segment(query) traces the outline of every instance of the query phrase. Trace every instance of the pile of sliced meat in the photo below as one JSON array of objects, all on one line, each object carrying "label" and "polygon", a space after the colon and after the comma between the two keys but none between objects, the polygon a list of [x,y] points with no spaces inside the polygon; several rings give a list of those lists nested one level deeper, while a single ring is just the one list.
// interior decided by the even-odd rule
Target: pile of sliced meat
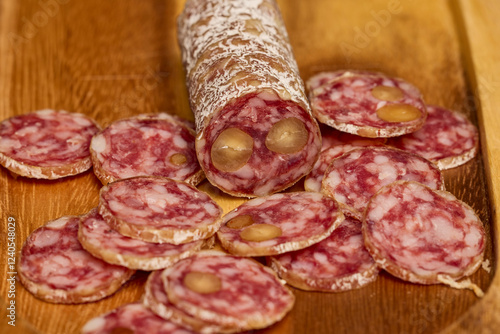
[{"label": "pile of sliced meat", "polygon": [[[419,90],[404,80],[373,72],[351,70],[318,73],[307,81],[313,113],[322,124],[323,145],[320,157],[304,183],[305,190],[322,193],[337,201],[346,217],[360,221],[360,243],[377,267],[403,280],[423,284],[444,283],[456,288],[471,288],[478,296],[482,295],[480,288],[468,280],[456,281],[475,272],[482,262],[485,248],[485,234],[483,224],[471,208],[444,189],[444,180],[441,171],[464,164],[476,156],[478,147],[478,133],[474,125],[461,114],[442,107],[424,104]],[[310,248],[307,262],[301,252],[271,257],[271,265],[291,284],[307,290],[313,289],[322,290],[326,285],[336,286],[326,276],[319,280],[312,278],[312,268],[322,268],[322,263],[333,264],[338,259],[322,249],[322,242]],[[344,247],[336,246],[336,253]],[[332,235],[342,232],[337,228]]]},{"label": "pile of sliced meat", "polygon": [[[291,287],[310,291],[337,292],[360,288],[376,280],[381,269],[404,281],[421,284],[446,284],[455,288],[468,288],[482,296],[482,290],[469,280],[458,281],[474,273],[483,261],[486,239],[483,224],[472,208],[444,189],[443,170],[461,165],[477,156],[478,144],[477,128],[460,113],[437,106],[426,105],[419,90],[409,82],[377,72],[350,70],[319,73],[308,79],[309,105],[276,3],[272,0],[238,2],[189,0],[179,20],[179,35],[191,104],[195,115],[197,131],[187,122],[167,114],[144,115],[118,120],[101,130],[94,121],[80,114],[49,110],[14,117],[0,123],[0,163],[14,173],[27,177],[52,179],[84,172],[92,166],[102,185],[98,206],[80,216],[59,217],[34,231],[23,245],[18,270],[21,282],[34,296],[52,303],[85,303],[105,298],[119,289],[137,270],[150,271],[142,299],[88,321],[81,331],[86,334],[123,332],[174,333],[234,333],[264,328],[282,320],[296,302]],[[197,186],[206,172],[208,181],[228,194],[253,198],[224,215],[221,207]],[[304,191],[280,192],[304,177]],[[236,34],[227,35],[228,28]]]}]

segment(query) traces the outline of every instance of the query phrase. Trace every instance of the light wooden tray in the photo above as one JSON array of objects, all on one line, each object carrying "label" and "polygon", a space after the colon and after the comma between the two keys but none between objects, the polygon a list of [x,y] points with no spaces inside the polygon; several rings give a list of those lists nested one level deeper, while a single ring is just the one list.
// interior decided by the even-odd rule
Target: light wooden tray
[{"label": "light wooden tray", "polygon": [[[488,234],[486,258],[490,261],[491,271],[480,270],[470,278],[487,292],[480,300],[471,291],[453,289],[443,286],[425,286],[409,284],[382,273],[376,282],[362,289],[338,294],[313,293],[296,290],[297,302],[291,313],[281,322],[261,333],[389,333],[482,332],[494,331],[500,326],[500,280],[497,274],[499,213],[496,209],[500,201],[500,119],[497,110],[500,106],[500,2],[484,0],[436,1],[370,0],[342,1],[320,0],[281,0],[280,4],[303,79],[319,71],[352,68],[382,71],[408,80],[421,89],[427,102],[455,109],[466,115],[479,127],[481,135],[481,152],[474,161],[445,173],[447,189],[473,207],[484,223]],[[141,113],[164,111],[191,119],[180,56],[176,40],[175,20],[185,0],[107,0],[72,0],[22,1],[0,0],[0,119],[44,108],[53,108],[85,113],[105,127],[115,120]],[[36,228],[59,216],[84,214],[96,205],[100,184],[91,172],[57,181],[43,181],[12,177],[6,169],[0,167],[0,243],[2,253],[0,257],[0,333],[76,333],[87,320],[120,305],[140,298],[147,273],[140,273],[115,295],[102,301],[83,305],[56,305],[37,300],[18,283],[14,298],[8,296],[6,230],[9,216],[16,221],[16,245],[18,253],[27,236]],[[205,182],[199,187],[213,196],[228,211],[244,201],[226,196]],[[13,299],[16,306],[16,327],[8,326],[7,305]]]}]

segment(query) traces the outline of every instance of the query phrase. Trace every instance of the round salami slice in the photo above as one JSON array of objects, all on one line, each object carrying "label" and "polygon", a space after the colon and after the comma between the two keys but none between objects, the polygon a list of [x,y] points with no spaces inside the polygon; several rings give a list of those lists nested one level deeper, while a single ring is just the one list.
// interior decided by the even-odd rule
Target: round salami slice
[{"label": "round salami slice", "polygon": [[120,266],[112,265],[94,257],[83,248],[79,242],[77,236],[80,217],[72,216],[65,216],[50,222],[34,231],[28,238],[22,248],[18,270],[20,280],[27,290],[37,297],[46,301],[56,303],[84,303],[99,300],[114,293],[128,280],[135,271]]},{"label": "round salami slice", "polygon": [[197,133],[196,148],[198,159],[208,180],[223,191],[236,196],[249,197],[263,196],[278,192],[293,185],[310,171],[320,152],[321,140],[317,122],[311,114],[311,110],[280,12],[276,0],[248,1],[188,0],[178,20],[178,38],[182,53],[191,107],[195,117]]},{"label": "round salami slice", "polygon": [[103,315],[90,320],[82,327],[81,334],[117,334],[140,333],[163,334],[194,334],[195,332],[184,328],[174,323],[168,321],[160,317],[155,314],[141,303],[134,303],[126,304]]},{"label": "round salami slice", "polygon": [[359,220],[352,218],[346,218],[342,223],[330,236],[316,244],[304,249],[275,256],[269,258],[270,265],[278,274],[282,278],[289,284],[302,290],[333,292],[345,291],[362,287],[376,280],[379,270],[375,262],[365,247],[361,228],[362,224]]},{"label": "round salami slice", "polygon": [[477,155],[479,138],[477,128],[463,115],[438,106],[427,105],[428,117],[422,128],[411,134],[405,135],[400,137],[392,138],[388,144],[404,150],[418,154],[431,161],[435,162],[441,170],[453,168],[463,164],[473,159]]},{"label": "round salami slice", "polygon": [[485,249],[485,233],[482,223],[472,209],[448,192],[434,190],[417,182],[399,181],[385,187],[372,197],[368,205],[363,222],[363,233],[366,247],[380,267],[386,270],[393,275],[407,281],[424,284],[434,284],[442,282],[442,277],[455,280],[471,274],[481,265]]},{"label": "round salami slice", "polygon": [[56,179],[81,173],[91,168],[92,164],[89,151],[89,147],[92,136],[99,131],[99,127],[93,120],[82,114],[48,109],[9,118],[0,123],[0,164],[14,173],[26,177],[42,179]]},{"label": "round salami slice", "polygon": [[357,73],[347,71],[309,92],[313,113],[319,121],[342,131],[366,137],[393,137],[413,132],[419,129],[425,121],[427,116],[426,106],[418,89],[402,79],[389,77],[378,73]]},{"label": "round salami slice", "polygon": [[288,192],[255,199],[246,202],[223,217],[223,224],[217,234],[222,246],[231,254],[242,256],[259,256],[274,255],[304,248],[325,238],[341,223],[344,218],[337,202],[320,193],[306,192]]},{"label": "round salami slice", "polygon": [[351,143],[341,144],[328,148],[322,151],[318,160],[315,164],[311,172],[306,177],[304,181],[304,187],[306,191],[312,191],[321,192],[321,186],[324,175],[327,168],[334,159],[353,149],[360,147],[371,146],[382,146],[383,144],[377,140],[369,139],[364,138],[363,140],[354,139]]},{"label": "round salami slice", "polygon": [[360,220],[370,198],[382,187],[398,180],[418,181],[434,189],[444,189],[444,179],[440,170],[431,162],[415,154],[388,147],[365,147],[351,150],[333,161],[327,168],[322,184],[322,192],[338,201],[346,214],[353,216]]},{"label": "round salami slice", "polygon": [[201,320],[181,310],[171,303],[170,303],[161,277],[162,270],[152,272],[149,276],[145,286],[145,291],[142,299],[144,304],[145,305],[162,318],[166,319],[202,334],[231,333],[240,331],[238,328],[224,327]]},{"label": "round salami slice", "polygon": [[151,243],[125,236],[112,229],[98,213],[97,209],[93,209],[81,219],[80,224],[78,238],[84,248],[93,255],[109,263],[123,266],[128,268],[147,271],[161,269],[170,266],[174,263],[193,254],[201,249],[214,243],[214,239],[210,238],[207,242],[204,240],[199,240],[184,244],[179,245],[175,245],[167,243]]},{"label": "round salami slice", "polygon": [[281,320],[294,305],[295,297],[284,285],[272,270],[251,259],[226,255],[221,252],[201,252],[189,258],[182,260],[163,271],[162,278],[169,301],[183,311],[197,318],[226,327],[236,327],[241,331],[266,327]]},{"label": "round salami slice", "polygon": [[93,137],[90,147],[90,150],[96,176],[105,184],[121,179],[137,176],[160,176],[188,182],[194,185],[198,184],[204,177],[196,158],[195,147],[195,132],[185,124],[178,119],[165,113],[153,115],[142,115],[127,119],[116,121]]},{"label": "round salami slice", "polygon": [[123,235],[149,242],[179,244],[210,238],[219,229],[222,210],[207,194],[184,182],[158,177],[137,177],[116,181],[105,186],[100,190],[99,212],[109,225]]}]

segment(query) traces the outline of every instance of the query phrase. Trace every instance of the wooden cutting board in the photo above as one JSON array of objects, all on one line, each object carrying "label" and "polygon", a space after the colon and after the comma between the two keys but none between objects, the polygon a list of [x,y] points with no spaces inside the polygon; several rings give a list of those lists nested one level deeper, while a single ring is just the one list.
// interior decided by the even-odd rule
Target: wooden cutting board
[{"label": "wooden cutting board", "polygon": [[[421,89],[427,102],[455,109],[469,117],[481,131],[481,150],[477,158],[465,165],[445,173],[447,189],[474,208],[484,223],[488,236],[486,256],[492,271],[481,269],[470,278],[486,292],[485,298],[479,299],[470,291],[453,289],[443,286],[425,286],[409,284],[382,273],[376,282],[360,290],[334,294],[294,291],[297,297],[295,308],[283,321],[261,333],[414,333],[494,331],[500,324],[500,280],[497,275],[499,213],[496,209],[500,202],[500,119],[496,113],[500,105],[500,23],[500,3],[486,0],[435,1],[371,0],[333,1],[329,0],[281,0],[280,5],[303,79],[319,71],[350,68],[382,71],[408,80]],[[192,120],[176,38],[175,21],[185,0],[107,0],[32,0],[28,1],[0,0],[0,119],[44,108],[64,109],[89,115],[104,127],[115,120],[138,114],[165,111]],[[9,220],[16,222],[16,256],[25,239],[35,229],[58,216],[84,214],[97,204],[100,184],[91,172],[57,181],[44,181],[13,177],[5,168],[0,168],[0,297],[0,333],[76,333],[87,320],[122,304],[140,299],[147,273],[139,273],[116,294],[100,302],[81,305],[56,305],[37,300],[17,282],[14,295],[9,294],[7,233]],[[228,211],[244,201],[225,195],[204,181],[199,187],[210,194]],[[7,306],[15,300],[15,327],[10,327]]]}]

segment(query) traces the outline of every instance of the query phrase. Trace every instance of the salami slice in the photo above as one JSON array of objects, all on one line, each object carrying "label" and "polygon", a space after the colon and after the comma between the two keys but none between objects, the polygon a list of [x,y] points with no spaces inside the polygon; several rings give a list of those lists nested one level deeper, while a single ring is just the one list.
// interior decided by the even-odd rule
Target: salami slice
[{"label": "salami slice", "polygon": [[477,128],[463,115],[438,106],[427,105],[428,117],[422,128],[411,134],[405,135],[400,137],[392,138],[388,144],[404,150],[418,154],[429,160],[434,161],[441,170],[450,169],[466,163],[474,158],[477,155],[479,138]]},{"label": "salami slice", "polygon": [[327,168],[334,159],[353,149],[360,147],[369,146],[382,146],[383,144],[376,140],[370,139],[359,140],[355,139],[350,143],[336,145],[326,149],[322,151],[318,160],[315,164],[312,170],[304,180],[304,187],[306,191],[312,191],[321,192],[321,186],[324,175]]},{"label": "salami slice", "polygon": [[117,121],[113,123],[92,138],[90,150],[96,176],[105,184],[121,179],[137,176],[160,176],[188,182],[194,185],[198,184],[204,177],[196,157],[195,148],[195,132],[179,119],[164,113],[153,115],[142,115]]},{"label": "salami slice", "polygon": [[150,243],[124,236],[111,228],[100,215],[96,209],[93,209],[81,219],[80,224],[78,238],[84,248],[93,255],[109,263],[123,266],[128,268],[140,270],[155,270],[164,268],[170,266],[174,263],[195,253],[204,247],[209,247],[215,241],[211,237],[206,243],[203,239],[184,244],[176,245],[165,243],[160,244],[156,243]]},{"label": "salami slice", "polygon": [[195,331],[202,334],[228,333],[239,332],[238,328],[224,327],[204,321],[194,317],[187,313],[177,308],[176,306],[169,302],[167,294],[165,290],[162,278],[162,270],[158,271],[155,271],[150,274],[146,283],[145,290],[143,297],[143,303],[155,313],[161,317]]},{"label": "salami slice", "polygon": [[330,236],[316,244],[304,249],[275,256],[269,257],[270,266],[289,284],[302,290],[333,292],[345,291],[362,287],[376,280],[379,270],[375,262],[365,247],[361,228],[362,224],[359,220],[352,218],[346,218],[336,230]]},{"label": "salami slice", "polygon": [[82,327],[81,334],[116,334],[139,333],[162,334],[193,334],[196,333],[159,317],[141,303],[138,302],[134,303],[126,304],[103,315],[90,320]]},{"label": "salami slice", "polygon": [[94,301],[107,297],[119,289],[131,276],[135,271],[119,266],[111,265],[93,256],[84,249],[79,242],[77,236],[80,217],[72,216],[66,216],[52,221],[34,231],[27,239],[22,249],[19,263],[18,272],[20,280],[27,290],[37,297],[46,301],[56,303],[82,303]]},{"label": "salami slice", "polygon": [[236,196],[250,197],[263,196],[277,192],[291,186],[310,171],[320,152],[321,142],[319,128],[312,114],[279,10],[275,0],[243,1],[213,0],[188,0],[178,22],[178,39],[181,47],[191,107],[195,117],[197,133],[196,148],[198,159],[208,180],[223,191]]},{"label": "salami slice", "polygon": [[413,132],[419,129],[425,121],[427,116],[426,106],[418,89],[409,83],[399,78],[394,78],[378,73],[368,73],[345,71],[337,74],[334,78],[325,83],[321,80],[317,80],[313,77],[309,80],[318,81],[324,84],[309,92],[309,96],[313,113],[318,120],[338,130],[366,137],[393,137]]},{"label": "salami slice", "polygon": [[237,327],[240,331],[263,328],[281,320],[294,305],[295,297],[284,285],[272,270],[251,259],[226,255],[223,252],[201,252],[192,257],[180,261],[173,266],[164,270],[162,274],[162,278],[169,301],[183,311],[205,321],[228,327]]},{"label": "salami slice", "polygon": [[379,265],[393,275],[407,281],[424,284],[434,284],[442,282],[442,278],[456,280],[474,273],[482,263],[485,247],[485,233],[482,223],[472,209],[449,193],[444,191],[437,191],[416,182],[400,181],[384,187],[371,198],[364,217],[363,228],[364,240],[368,250]]},{"label": "salami slice", "polygon": [[223,217],[223,225],[217,234],[222,246],[231,254],[242,256],[262,256],[279,254],[304,248],[325,238],[341,223],[344,218],[337,202],[319,193],[307,192],[288,192],[255,199],[246,202]]},{"label": "salami slice", "polygon": [[219,229],[222,210],[209,196],[187,183],[166,178],[156,177],[137,177],[113,182],[101,188],[98,209],[105,221],[113,228],[123,235],[149,242],[179,244],[210,238]]},{"label": "salami slice", "polygon": [[60,110],[51,110],[47,109],[10,118],[0,123],[0,164],[14,173],[26,177],[42,179],[56,179],[81,173],[91,168],[92,164],[89,152],[89,147],[92,136],[99,131],[99,127],[93,120],[82,114],[68,112]]},{"label": "salami slice", "polygon": [[429,186],[434,189],[444,189],[444,179],[440,170],[431,162],[415,154],[387,147],[365,147],[352,150],[333,161],[325,172],[325,176],[322,182],[322,191],[339,202],[345,213],[353,216],[360,220],[370,198],[382,187],[398,180],[417,181]]}]

